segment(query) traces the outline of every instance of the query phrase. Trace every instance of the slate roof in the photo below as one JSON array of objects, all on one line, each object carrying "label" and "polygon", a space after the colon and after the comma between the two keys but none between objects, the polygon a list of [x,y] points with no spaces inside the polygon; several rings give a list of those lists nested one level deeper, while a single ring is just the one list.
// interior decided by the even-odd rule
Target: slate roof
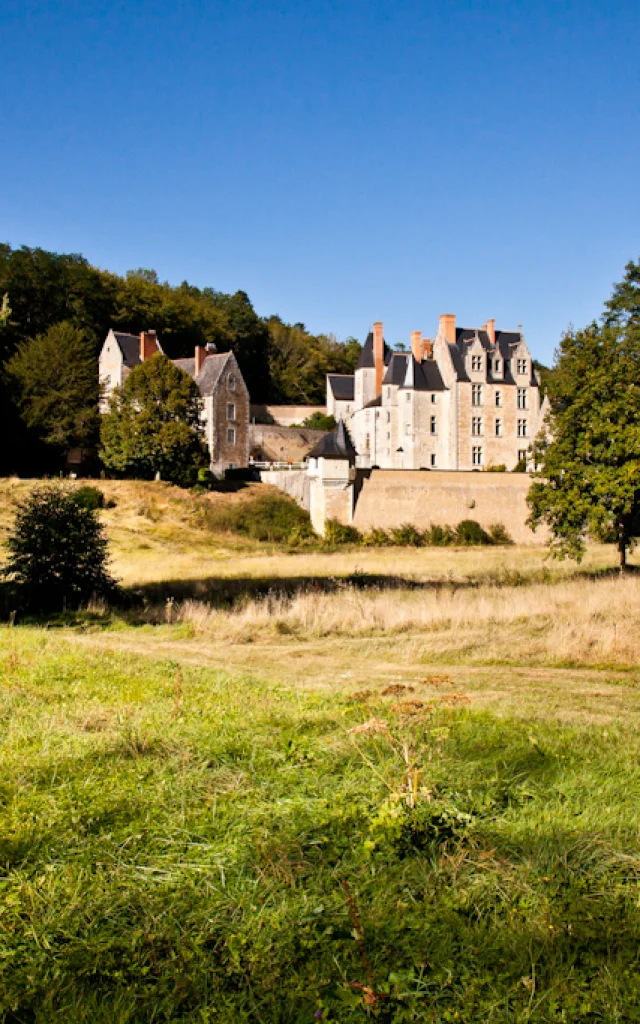
[{"label": "slate roof", "polygon": [[212,394],[215,389],[218,380],[227,362],[231,356],[230,352],[215,354],[208,354],[205,359],[197,378],[195,378],[195,358],[185,358],[173,360],[174,364],[195,379],[200,391],[203,396]]},{"label": "slate roof", "polygon": [[394,385],[401,386],[404,382],[407,369],[407,365],[408,355],[404,353],[392,353],[385,376],[382,381],[383,385]]},{"label": "slate roof", "polygon": [[422,363],[418,363],[414,356],[409,355],[404,382],[400,388],[422,391],[442,391],[447,390],[435,359],[424,360]]},{"label": "slate roof", "polygon": [[173,364],[185,372],[193,378],[195,375],[195,358],[183,358],[172,360]]},{"label": "slate roof", "polygon": [[[375,367],[374,354],[374,339],[373,332],[369,332],[356,365],[355,370]],[[393,354],[391,350],[383,340],[384,365],[388,364]]]},{"label": "slate roof", "polygon": [[356,451],[348,432],[341,419],[334,431],[323,436],[312,449],[309,453],[308,458],[328,458],[355,461]]},{"label": "slate roof", "polygon": [[327,378],[335,400],[350,401],[354,400],[355,385],[354,376],[331,374]]},{"label": "slate roof", "polygon": [[141,362],[140,357],[140,339],[139,335],[133,335],[126,333],[113,331],[117,343],[122,353],[124,362],[127,367],[132,367],[137,365]]}]

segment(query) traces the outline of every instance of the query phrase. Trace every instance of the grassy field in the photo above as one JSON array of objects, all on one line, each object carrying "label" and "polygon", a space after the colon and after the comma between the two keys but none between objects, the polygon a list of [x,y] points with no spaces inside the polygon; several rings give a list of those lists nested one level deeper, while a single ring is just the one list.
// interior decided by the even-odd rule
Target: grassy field
[{"label": "grassy field", "polygon": [[[163,485],[103,483],[117,507],[104,512],[117,572],[142,601],[125,612],[101,607],[46,623],[0,627],[2,761],[0,947],[0,1020],[8,1024],[58,1022],[348,1022],[636,1022],[640,1017],[640,665],[640,575],[611,576],[615,551],[592,547],[582,567],[544,562],[544,551],[530,548],[355,550],[299,553],[208,530],[198,499]],[[9,526],[12,508],[29,484],[10,480],[0,487],[0,530]],[[252,488],[206,501],[252,501]]]}]

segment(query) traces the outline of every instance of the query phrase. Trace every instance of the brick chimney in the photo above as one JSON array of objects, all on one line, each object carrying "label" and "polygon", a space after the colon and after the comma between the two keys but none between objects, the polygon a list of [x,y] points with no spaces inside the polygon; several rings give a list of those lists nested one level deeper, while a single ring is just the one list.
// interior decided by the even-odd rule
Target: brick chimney
[{"label": "brick chimney", "polygon": [[156,330],[148,330],[140,332],[140,360],[143,361],[150,358],[158,351]]},{"label": "brick chimney", "polygon": [[456,336],[456,318],[455,314],[444,314],[440,316],[440,328],[445,337],[446,341],[450,344],[455,344]]},{"label": "brick chimney", "polygon": [[198,376],[206,358],[209,353],[206,346],[195,346],[195,376]]},{"label": "brick chimney", "polygon": [[411,350],[413,355],[417,362],[421,363],[423,358],[423,353],[422,336],[420,331],[413,331],[411,334]]},{"label": "brick chimney", "polygon": [[384,353],[383,322],[375,322],[373,325],[373,348],[375,372],[375,398],[382,394],[382,383],[384,368]]},{"label": "brick chimney", "polygon": [[422,338],[422,344],[423,358],[428,359],[434,358],[433,357],[432,341],[428,338]]},{"label": "brick chimney", "polygon": [[488,335],[490,343],[493,347],[495,344],[495,319],[493,318],[486,321],[485,329]]}]

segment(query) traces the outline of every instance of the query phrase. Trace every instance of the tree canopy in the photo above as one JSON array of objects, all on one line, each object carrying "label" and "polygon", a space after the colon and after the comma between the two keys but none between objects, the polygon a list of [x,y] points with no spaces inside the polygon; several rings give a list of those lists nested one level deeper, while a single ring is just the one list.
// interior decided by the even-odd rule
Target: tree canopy
[{"label": "tree canopy", "polygon": [[202,437],[201,415],[202,401],[195,381],[163,354],[159,353],[133,368],[121,388],[116,388],[110,397],[109,411],[103,416],[101,426],[102,460],[106,465],[120,475],[148,479],[158,474],[164,479],[177,483],[183,483],[193,471],[208,466],[208,453]]},{"label": "tree canopy", "polygon": [[581,330],[569,330],[561,341],[553,374],[548,381],[551,410],[548,435],[536,441],[533,452],[538,468],[528,498],[531,510],[530,523],[534,528],[545,523],[551,530],[551,549],[556,556],[582,558],[586,534],[616,539],[621,569],[625,569],[627,552],[640,534],[640,321],[636,283],[640,278],[640,264],[628,264],[624,281],[616,287],[602,319]]}]

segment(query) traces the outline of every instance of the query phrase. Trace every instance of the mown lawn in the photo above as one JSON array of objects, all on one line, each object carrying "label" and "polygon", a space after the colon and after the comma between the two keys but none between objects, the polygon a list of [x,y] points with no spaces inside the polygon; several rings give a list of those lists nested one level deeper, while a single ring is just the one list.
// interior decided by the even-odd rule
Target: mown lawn
[{"label": "mown lawn", "polygon": [[637,715],[607,728],[515,719],[473,709],[445,674],[431,682],[429,699],[405,690],[359,696],[281,686],[242,674],[121,651],[83,647],[55,629],[0,629],[2,756],[0,947],[0,1019],[6,1022],[294,1022],[332,1021],[637,1022],[640,1017],[640,744]]}]

